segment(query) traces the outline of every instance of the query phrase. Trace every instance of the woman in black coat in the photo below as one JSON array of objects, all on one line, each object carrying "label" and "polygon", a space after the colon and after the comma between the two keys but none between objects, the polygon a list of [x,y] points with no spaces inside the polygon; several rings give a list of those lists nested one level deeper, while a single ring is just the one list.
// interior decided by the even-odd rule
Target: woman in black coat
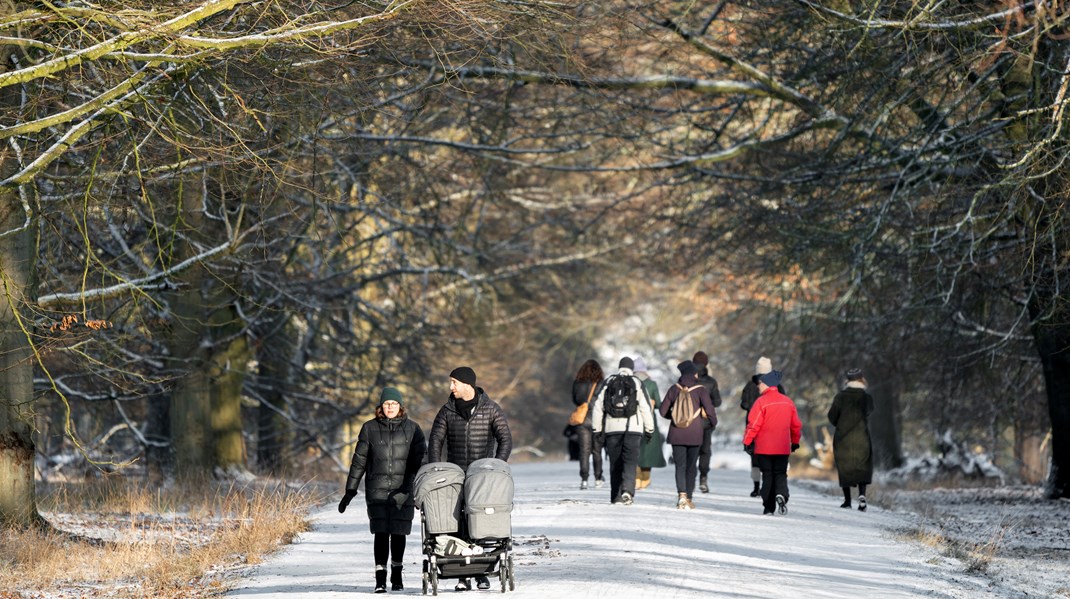
[{"label": "woman in black coat", "polygon": [[401,574],[407,535],[411,533],[414,514],[413,481],[426,453],[426,442],[421,428],[408,418],[403,406],[401,393],[395,388],[387,387],[382,390],[375,418],[362,426],[353,455],[344,495],[338,507],[339,512],[343,512],[357,492],[361,479],[366,476],[365,486],[370,532],[374,534],[375,593],[386,593],[386,562],[391,557],[391,590],[403,590]]},{"label": "woman in black coat", "polygon": [[871,482],[873,473],[872,446],[867,420],[874,409],[874,400],[866,390],[866,381],[860,369],[851,369],[846,372],[847,382],[845,388],[836,395],[828,414],[829,421],[835,428],[833,449],[840,485],[844,493],[844,501],[840,507],[851,508],[851,486],[858,486],[858,510],[865,511],[867,507],[866,488]]},{"label": "woman in black coat", "polygon": [[592,464],[596,487],[600,487],[604,484],[603,471],[603,439],[594,435],[589,407],[592,399],[605,376],[599,363],[593,359],[588,359],[582,364],[573,381],[571,396],[574,407],[586,406],[583,410],[584,417],[577,428],[579,447],[581,490],[587,490]]}]

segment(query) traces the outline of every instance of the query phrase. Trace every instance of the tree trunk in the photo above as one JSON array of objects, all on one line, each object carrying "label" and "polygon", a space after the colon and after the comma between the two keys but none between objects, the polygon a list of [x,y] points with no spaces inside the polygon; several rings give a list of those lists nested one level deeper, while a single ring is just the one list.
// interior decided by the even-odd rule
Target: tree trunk
[{"label": "tree trunk", "polygon": [[899,386],[895,369],[883,364],[876,368],[868,390],[874,399],[874,410],[869,421],[872,446],[874,467],[880,470],[887,470],[903,465],[903,456],[902,452],[899,395]]},{"label": "tree trunk", "polygon": [[287,392],[292,380],[296,348],[295,332],[288,317],[282,316],[279,320],[285,320],[285,324],[278,323],[269,331],[263,331],[258,349],[259,379],[259,394],[262,400],[258,410],[257,465],[261,471],[275,475],[281,474],[286,450],[289,446],[292,435],[286,419],[283,415],[288,409]]},{"label": "tree trunk", "polygon": [[212,336],[220,337],[237,335],[224,346],[214,344],[210,359],[211,409],[211,431],[213,451],[213,469],[217,467],[228,473],[246,470],[246,457],[244,445],[241,406],[242,391],[250,350],[246,336],[241,333],[242,325],[231,306],[220,306],[214,312],[210,322]]},{"label": "tree trunk", "polygon": [[1070,432],[1070,329],[1066,324],[1060,326],[1056,323],[1038,322],[1033,325],[1034,338],[1042,363],[1048,398],[1048,410],[1052,428],[1051,457],[1051,464],[1045,490],[1045,496],[1050,499],[1070,498],[1070,439],[1066,439]]},{"label": "tree trunk", "polygon": [[[26,527],[42,523],[36,507],[35,495],[33,423],[33,356],[30,345],[33,323],[23,308],[32,300],[36,243],[34,222],[28,222],[16,189],[0,188],[0,298],[0,526]],[[16,161],[5,143],[0,150],[0,180],[11,174]]]},{"label": "tree trunk", "polygon": [[[206,316],[204,288],[208,277],[199,263],[180,274],[181,285],[170,301],[173,321],[170,353],[174,360],[174,368],[181,373],[175,382],[170,399],[171,438],[174,451],[174,466],[178,477],[200,477],[211,473],[214,449],[210,444],[212,406],[210,374],[208,370],[208,350],[210,338]],[[199,210],[199,183],[196,178],[190,177],[181,182],[177,195],[176,223],[184,223],[190,232],[198,231],[202,223]],[[194,253],[189,247],[181,247],[176,250],[176,260],[186,259]]]}]

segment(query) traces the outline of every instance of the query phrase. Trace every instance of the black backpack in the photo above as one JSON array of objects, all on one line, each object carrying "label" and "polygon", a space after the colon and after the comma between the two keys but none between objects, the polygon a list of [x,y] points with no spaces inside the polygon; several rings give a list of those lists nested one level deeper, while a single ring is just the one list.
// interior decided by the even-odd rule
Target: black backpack
[{"label": "black backpack", "polygon": [[629,418],[636,415],[638,407],[637,390],[633,377],[620,375],[613,375],[607,382],[604,394],[604,413],[611,418]]}]

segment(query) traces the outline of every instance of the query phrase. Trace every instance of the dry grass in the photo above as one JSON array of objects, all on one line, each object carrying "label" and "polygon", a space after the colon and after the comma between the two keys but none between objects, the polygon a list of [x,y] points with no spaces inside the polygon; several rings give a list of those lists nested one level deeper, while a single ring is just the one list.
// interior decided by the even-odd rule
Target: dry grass
[{"label": "dry grass", "polygon": [[987,541],[976,543],[959,541],[948,537],[941,533],[931,529],[915,528],[903,531],[898,535],[900,539],[932,548],[945,556],[959,561],[965,566],[964,570],[969,573],[985,573],[998,554],[1003,538],[1003,528],[999,527]]},{"label": "dry grass", "polygon": [[40,501],[41,512],[54,527],[50,530],[0,530],[0,589],[14,589],[26,596],[67,593],[80,597],[200,597],[218,593],[225,585],[227,571],[257,563],[266,555],[309,527],[305,515],[323,496],[314,489],[262,484],[222,486],[211,482],[177,485],[174,491],[152,490],[136,483],[107,481],[89,484],[69,485],[44,491]]}]

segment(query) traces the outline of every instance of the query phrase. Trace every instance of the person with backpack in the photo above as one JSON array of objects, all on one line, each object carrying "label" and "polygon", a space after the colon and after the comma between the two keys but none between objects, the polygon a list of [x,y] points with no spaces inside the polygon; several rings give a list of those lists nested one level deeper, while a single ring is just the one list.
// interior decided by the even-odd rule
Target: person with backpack
[{"label": "person with backpack", "polygon": [[[636,489],[640,490],[648,487],[651,482],[651,472],[653,468],[665,467],[666,463],[662,448],[664,440],[655,417],[653,436],[649,439],[644,438],[641,444],[640,449],[638,469],[636,477]],[[640,357],[633,358],[635,375],[641,379],[652,409],[652,413],[656,414],[659,410],[661,396],[656,383],[648,374],[645,361]]]},{"label": "person with backpack", "polygon": [[788,455],[799,448],[801,437],[801,423],[794,402],[776,389],[781,379],[781,372],[774,370],[760,376],[758,382],[759,396],[750,410],[746,432],[743,440],[744,450],[756,457],[762,476],[761,494],[763,501],[763,514],[770,515],[775,513],[786,514],[789,495],[787,480]]},{"label": "person with backpack", "polygon": [[574,378],[571,395],[574,408],[569,420],[570,425],[575,424],[579,445],[579,473],[581,478],[580,489],[586,491],[592,465],[596,488],[600,488],[604,485],[603,470],[603,454],[602,437],[594,435],[591,418],[590,405],[596,391],[603,381],[604,373],[599,363],[593,359],[588,359],[582,364]]},{"label": "person with backpack", "polygon": [[338,512],[344,513],[352,499],[357,493],[360,482],[364,478],[370,532],[374,535],[375,593],[386,593],[386,562],[390,559],[390,579],[392,591],[403,590],[402,569],[407,536],[411,531],[414,514],[413,481],[425,455],[426,445],[422,429],[406,415],[400,391],[392,387],[384,387],[381,392],[375,418],[362,426],[354,450],[343,497],[338,506]]},{"label": "person with backpack", "polygon": [[717,424],[716,412],[706,388],[699,383],[697,376],[699,369],[692,360],[686,360],[677,365],[680,375],[676,384],[668,389],[661,404],[660,413],[671,421],[666,441],[672,446],[672,451],[678,496],[677,509],[694,510],[693,497],[699,454],[706,428],[715,429]]},{"label": "person with backpack", "polygon": [[[697,382],[705,388],[713,405],[715,409],[721,406],[722,400],[716,379],[710,375],[708,369],[709,359],[707,354],[701,350],[693,355],[692,361],[698,369],[697,376]],[[699,450],[698,472],[700,477],[699,484],[700,492],[709,493],[708,477],[712,455],[712,437],[714,429],[708,425],[709,419],[703,419],[704,426],[702,443]]]},{"label": "person with backpack", "polygon": [[618,365],[618,372],[605,380],[600,391],[596,392],[594,402],[591,407],[592,429],[595,435],[604,435],[604,443],[610,462],[610,480],[611,502],[632,505],[635,492],[635,476],[639,458],[639,451],[643,438],[653,438],[654,420],[649,400],[641,380],[633,374],[634,362],[630,357],[622,357]]}]

